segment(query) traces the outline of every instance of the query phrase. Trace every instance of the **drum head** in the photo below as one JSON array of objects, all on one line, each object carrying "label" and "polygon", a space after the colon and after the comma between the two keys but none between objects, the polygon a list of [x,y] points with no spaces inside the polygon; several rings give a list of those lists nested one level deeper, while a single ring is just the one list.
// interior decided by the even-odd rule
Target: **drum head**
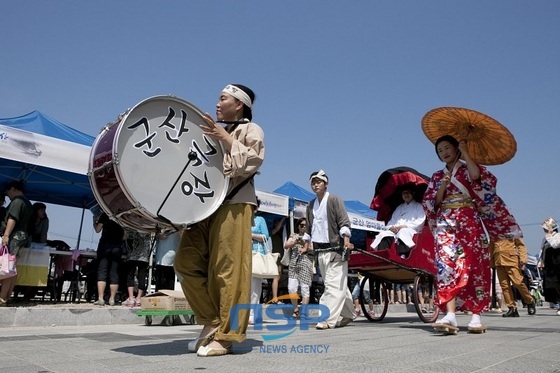
[{"label": "drum head", "polygon": [[204,135],[199,125],[204,123],[203,114],[200,110],[188,102],[172,96],[156,96],[145,100],[136,105],[121,121],[114,145],[114,157],[119,183],[133,204],[149,215],[162,222],[166,222],[174,226],[185,226],[202,220],[211,215],[222,203],[228,188],[228,179],[223,174],[223,150],[220,143]]}]

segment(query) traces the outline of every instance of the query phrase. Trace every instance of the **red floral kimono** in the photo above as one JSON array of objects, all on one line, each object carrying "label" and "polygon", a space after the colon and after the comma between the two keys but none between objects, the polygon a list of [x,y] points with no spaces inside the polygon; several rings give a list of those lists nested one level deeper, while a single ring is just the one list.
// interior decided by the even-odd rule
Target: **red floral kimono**
[{"label": "red floral kimono", "polygon": [[495,194],[496,178],[484,167],[480,166],[480,178],[474,181],[470,180],[466,164],[458,162],[439,209],[435,209],[436,194],[445,174],[444,170],[437,171],[432,176],[424,196],[423,204],[429,224],[435,239],[435,248],[437,268],[438,306],[445,311],[445,305],[454,298],[458,298],[458,305],[463,301],[460,308],[480,314],[489,304],[490,298],[491,270],[489,260],[488,239],[483,226],[483,220],[491,238],[506,237],[511,238],[520,236],[521,231],[502,200]]}]

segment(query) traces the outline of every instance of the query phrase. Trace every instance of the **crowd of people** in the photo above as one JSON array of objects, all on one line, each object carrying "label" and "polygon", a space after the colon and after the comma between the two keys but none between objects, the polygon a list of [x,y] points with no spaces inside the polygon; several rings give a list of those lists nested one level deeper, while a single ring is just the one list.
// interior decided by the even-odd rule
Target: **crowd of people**
[{"label": "crowd of people", "polygon": [[[117,305],[117,291],[125,286],[123,306],[137,307],[147,290],[148,262],[155,246],[156,289],[174,288],[176,273],[184,293],[202,328],[198,337],[188,343],[187,349],[202,357],[226,355],[232,352],[232,344],[245,341],[248,325],[256,323],[254,309],[262,300],[263,279],[251,275],[251,250],[265,255],[271,251],[285,252],[289,259],[287,268],[287,291],[301,296],[290,297],[293,308],[292,317],[300,318],[300,306],[311,303],[314,272],[320,273],[324,289],[318,302],[329,310],[328,316],[315,326],[319,331],[347,326],[361,313],[358,297],[360,291],[359,284],[350,292],[348,258],[353,247],[351,224],[342,199],[328,190],[329,178],[322,169],[309,176],[310,187],[315,195],[290,231],[283,217],[269,226],[258,210],[259,202],[255,193],[254,178],[263,162],[265,151],[263,130],[251,120],[255,93],[241,84],[229,84],[219,93],[215,119],[207,113],[201,128],[206,136],[219,142],[224,150],[223,171],[230,181],[225,200],[211,215],[182,232],[161,234],[154,238],[147,234],[124,228],[104,213],[94,216],[94,230],[100,234],[95,273],[96,287],[95,305]],[[433,173],[420,203],[414,189],[405,187],[401,191],[402,202],[370,246],[375,250],[396,250],[402,259],[407,259],[416,244],[416,237],[427,223],[433,236],[437,291],[436,305],[446,314],[433,324],[435,329],[452,333],[458,330],[456,314],[458,307],[472,315],[466,329],[477,334],[487,329],[480,316],[490,305],[491,267],[495,268],[507,311],[503,317],[519,317],[514,289],[518,292],[530,316],[536,313],[535,301],[522,279],[527,257],[521,229],[497,192],[497,179],[487,168],[476,163],[469,154],[464,142],[446,134],[435,142],[435,153],[445,167]],[[14,256],[31,241],[46,243],[49,225],[45,204],[31,204],[24,195],[22,183],[12,181],[4,191],[11,202],[2,212],[2,242]],[[542,225],[545,233],[539,266],[543,270],[545,299],[556,309],[560,303],[560,236],[555,220],[549,217]],[[413,300],[410,284],[394,284],[391,294],[391,303],[407,303]],[[268,304],[280,304],[279,283],[284,267],[278,263],[279,274],[263,282],[271,287],[272,296]],[[0,305],[5,305],[12,294],[15,278],[0,279]],[[231,315],[231,309],[240,304],[254,305],[239,310],[239,315]],[[369,290],[363,288],[369,311],[373,313]],[[281,236],[281,241],[268,250],[265,243]]]},{"label": "crowd of people", "polygon": [[[105,214],[94,215],[94,229],[101,234],[97,251],[97,257],[84,265],[83,270],[89,272],[88,281],[94,285],[89,287],[85,297],[96,305],[112,305],[121,304],[125,306],[140,307],[140,298],[147,292],[148,267],[149,257],[152,253],[150,235],[122,228],[120,224],[111,219]],[[6,185],[0,199],[0,231],[2,235],[2,246],[6,247],[11,255],[16,256],[16,270],[19,251],[35,244],[40,246],[51,245],[56,248],[70,249],[63,241],[48,241],[49,221],[44,203],[38,202],[32,204],[25,196],[24,191],[25,187],[23,181],[12,181]],[[159,277],[155,286],[164,289],[175,289],[175,273],[172,267],[178,240],[164,248],[163,237],[156,261]],[[27,301],[35,295],[37,290],[30,286],[16,286],[17,276],[0,278],[0,306],[5,306],[16,300],[19,293],[23,293],[23,300]],[[123,294],[122,299],[117,300],[118,290]],[[10,199],[9,205],[5,207],[5,196]]]}]

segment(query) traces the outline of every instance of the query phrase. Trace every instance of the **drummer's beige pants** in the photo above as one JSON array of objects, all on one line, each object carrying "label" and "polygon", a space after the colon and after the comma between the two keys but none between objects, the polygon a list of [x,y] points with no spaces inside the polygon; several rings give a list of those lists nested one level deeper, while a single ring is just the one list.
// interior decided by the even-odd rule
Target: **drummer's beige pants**
[{"label": "drummer's beige pants", "polygon": [[175,271],[182,277],[181,284],[188,302],[197,319],[197,323],[203,325],[219,326],[215,339],[220,341],[243,342],[248,323],[249,310],[245,308],[238,313],[238,330],[230,330],[230,309],[237,304],[249,304],[252,264],[252,241],[251,237],[252,215],[252,206],[247,204],[227,204],[221,206],[212,216],[194,225],[183,233],[174,264]]}]

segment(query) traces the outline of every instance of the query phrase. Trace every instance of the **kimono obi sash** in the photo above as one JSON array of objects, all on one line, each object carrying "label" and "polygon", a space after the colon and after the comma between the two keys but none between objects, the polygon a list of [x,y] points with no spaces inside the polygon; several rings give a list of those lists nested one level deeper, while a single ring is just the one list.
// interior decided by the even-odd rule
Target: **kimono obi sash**
[{"label": "kimono obi sash", "polygon": [[463,194],[452,194],[448,196],[447,195],[441,206],[444,209],[455,209],[465,207],[475,207],[473,199]]}]

